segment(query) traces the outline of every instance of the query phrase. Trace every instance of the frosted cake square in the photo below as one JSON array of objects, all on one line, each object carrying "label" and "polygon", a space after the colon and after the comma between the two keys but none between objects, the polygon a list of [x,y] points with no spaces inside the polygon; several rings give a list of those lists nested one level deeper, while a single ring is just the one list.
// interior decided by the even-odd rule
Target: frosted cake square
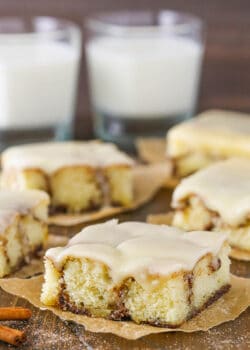
[{"label": "frosted cake square", "polygon": [[166,156],[172,160],[174,167],[174,172],[173,176],[179,178],[184,177],[216,161],[227,159],[233,157],[244,157],[250,159],[250,116],[242,113],[217,110],[210,110],[200,114],[196,117],[185,122],[181,123],[169,130],[167,137],[167,141]]},{"label": "frosted cake square", "polygon": [[49,198],[47,194],[43,192],[35,190],[15,191],[1,190],[0,193],[0,278],[15,270],[24,263],[29,262],[30,258],[41,250],[46,240],[48,231],[46,222],[48,212]]},{"label": "frosted cake square", "polygon": [[227,233],[229,242],[233,247],[250,252],[250,160],[233,158],[228,160],[222,161],[203,169],[181,181],[174,191],[171,205],[174,210],[172,224],[186,230],[204,230],[221,231]]},{"label": "frosted cake square", "polygon": [[188,233],[176,228],[136,222],[128,222],[119,224],[115,219],[105,223],[86,227],[81,232],[71,239],[66,247],[51,248],[46,252],[45,261],[45,281],[42,289],[41,300],[45,305],[52,305],[64,310],[95,317],[101,317],[114,320],[131,320],[137,323],[147,323],[157,326],[177,327],[211,304],[230,288],[229,261],[228,257],[229,247],[225,235],[213,232],[194,232]]},{"label": "frosted cake square", "polygon": [[105,205],[110,205],[129,206],[133,200],[133,187],[132,170],[133,160],[124,153],[120,151],[112,144],[91,141],[89,142],[77,142],[45,143],[32,144],[12,147],[3,152],[2,157],[2,166],[3,170],[2,179],[2,187],[12,189],[37,189],[45,191],[50,194],[52,212],[62,212],[77,213],[101,207]]}]

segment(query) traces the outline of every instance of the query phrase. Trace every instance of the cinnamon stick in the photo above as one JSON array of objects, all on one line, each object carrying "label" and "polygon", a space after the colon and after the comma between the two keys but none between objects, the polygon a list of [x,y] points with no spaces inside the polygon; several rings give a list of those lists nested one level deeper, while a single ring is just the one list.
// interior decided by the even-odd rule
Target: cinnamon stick
[{"label": "cinnamon stick", "polygon": [[0,320],[24,320],[28,319],[32,316],[32,312],[29,309],[21,307],[0,307]]},{"label": "cinnamon stick", "polygon": [[26,339],[25,333],[16,329],[14,329],[4,326],[0,325],[0,340],[13,345],[17,346],[24,342]]}]

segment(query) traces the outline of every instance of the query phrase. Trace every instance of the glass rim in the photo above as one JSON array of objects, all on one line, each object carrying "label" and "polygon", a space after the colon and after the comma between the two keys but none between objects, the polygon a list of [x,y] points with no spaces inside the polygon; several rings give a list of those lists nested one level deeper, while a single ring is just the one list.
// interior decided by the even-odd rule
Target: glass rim
[{"label": "glass rim", "polygon": [[[86,28],[95,32],[111,35],[134,35],[157,34],[166,32],[169,33],[183,34],[189,32],[191,28],[201,32],[204,26],[204,21],[200,18],[190,13],[165,9],[157,11],[144,10],[126,11],[121,11],[99,12],[89,16],[87,19],[85,24]],[[162,19],[164,19],[164,15],[169,18],[171,17],[173,21],[167,23],[161,22],[163,23],[132,25],[128,23],[126,24],[112,23],[111,18],[119,19],[122,16],[127,15],[130,19],[143,14],[151,17],[151,20],[154,16],[162,14]],[[182,20],[178,23],[176,20],[177,18]]]},{"label": "glass rim", "polygon": [[[64,18],[49,16],[33,16],[29,18],[25,16],[18,16],[0,16],[0,39],[20,39],[24,38],[29,39],[33,39],[41,37],[54,37],[61,36],[65,31],[69,29],[75,32],[80,32],[81,30],[79,25],[70,20]],[[20,29],[14,29],[13,24],[19,23],[25,24],[29,23],[29,30],[25,29],[26,30]],[[41,28],[42,21],[45,25]],[[38,27],[35,27],[37,21]],[[39,26],[40,22],[40,28]]]}]

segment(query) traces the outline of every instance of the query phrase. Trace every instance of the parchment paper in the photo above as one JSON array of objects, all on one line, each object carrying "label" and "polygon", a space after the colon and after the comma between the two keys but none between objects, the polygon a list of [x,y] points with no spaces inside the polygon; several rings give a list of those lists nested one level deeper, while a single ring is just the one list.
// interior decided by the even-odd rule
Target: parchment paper
[{"label": "parchment paper", "polygon": [[166,161],[166,140],[163,138],[138,138],[136,141],[136,147],[138,152],[139,158],[149,164],[162,162]]},{"label": "parchment paper", "polygon": [[166,174],[166,178],[164,183],[164,187],[171,188],[176,187],[179,181],[178,179],[172,176],[173,170],[173,165],[171,161],[166,158],[166,140],[162,138],[140,138],[136,140],[136,146],[139,158],[145,162],[149,164],[153,164],[166,163],[171,168],[171,172],[168,174]]},{"label": "parchment paper", "polygon": [[[148,223],[155,224],[159,224],[159,225],[163,224],[168,225],[172,225],[173,212],[169,212],[165,214],[156,214],[148,215],[147,220]],[[232,247],[229,256],[232,258],[236,260],[245,261],[250,261],[250,252],[245,251],[234,247]]]},{"label": "parchment paper", "polygon": [[150,201],[157,192],[163,185],[166,177],[170,176],[171,171],[171,167],[169,163],[159,163],[161,164],[144,165],[140,165],[135,167],[133,171],[134,180],[135,198],[133,205],[126,207],[106,207],[99,210],[82,214],[76,215],[54,215],[49,218],[49,224],[52,224],[60,226],[71,226],[79,224],[93,221],[118,214],[124,212],[133,210]]},{"label": "parchment paper", "polygon": [[43,280],[43,275],[29,279],[23,279],[13,278],[0,280],[0,285],[6,292],[26,299],[35,306],[41,309],[48,309],[63,320],[72,321],[84,326],[86,330],[99,333],[111,333],[127,339],[136,339],[150,334],[168,332],[179,331],[186,332],[205,331],[220,324],[233,320],[239,316],[250,304],[250,279],[245,279],[231,275],[231,289],[217,301],[194,318],[181,326],[180,328],[174,329],[155,327],[147,325],[138,325],[132,322],[126,321],[114,321],[74,314],[70,312],[66,312],[54,307],[45,307],[40,301],[40,293]]}]

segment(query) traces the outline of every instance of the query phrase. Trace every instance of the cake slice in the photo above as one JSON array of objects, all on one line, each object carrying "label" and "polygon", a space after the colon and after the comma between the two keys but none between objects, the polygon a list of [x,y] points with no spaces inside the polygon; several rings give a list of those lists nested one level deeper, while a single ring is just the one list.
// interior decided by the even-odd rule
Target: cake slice
[{"label": "cake slice", "polygon": [[212,232],[194,232],[188,233],[176,228],[136,222],[118,223],[116,219],[105,223],[86,227],[70,241],[67,246],[49,249],[46,253],[45,260],[45,281],[42,289],[41,300],[45,305],[52,305],[64,310],[95,317],[101,317],[114,320],[132,320],[137,323],[147,323],[157,326],[177,327],[205,308],[229,289],[230,283],[229,265],[230,261],[228,257],[229,247],[225,235]]},{"label": "cake slice", "polygon": [[250,116],[242,113],[219,110],[209,110],[188,121],[186,121],[173,127],[167,134],[167,143],[166,156],[172,160],[174,167],[174,176],[178,178],[184,177],[216,161],[227,159],[233,157],[244,157],[250,159]]},{"label": "cake slice", "polygon": [[172,224],[186,230],[208,230],[224,232],[228,234],[228,239],[231,246],[243,250],[250,252],[250,160],[233,158],[231,159],[219,162],[199,171],[183,180],[181,182],[174,191],[171,205],[174,210]]},{"label": "cake slice", "polygon": [[0,193],[0,278],[15,270],[24,263],[29,262],[30,258],[40,251],[42,249],[47,237],[47,223],[46,225],[49,200],[48,194],[35,190],[20,191],[14,192],[15,191],[2,190]]},{"label": "cake slice", "polygon": [[2,159],[2,166],[3,170],[2,179],[2,187],[10,189],[37,189],[45,191],[50,195],[52,212],[59,212],[78,213],[108,205],[129,206],[133,200],[133,187],[132,170],[133,162],[131,158],[117,149],[115,145],[111,144],[94,141],[89,142],[65,142],[39,143],[12,147],[3,152]]}]

